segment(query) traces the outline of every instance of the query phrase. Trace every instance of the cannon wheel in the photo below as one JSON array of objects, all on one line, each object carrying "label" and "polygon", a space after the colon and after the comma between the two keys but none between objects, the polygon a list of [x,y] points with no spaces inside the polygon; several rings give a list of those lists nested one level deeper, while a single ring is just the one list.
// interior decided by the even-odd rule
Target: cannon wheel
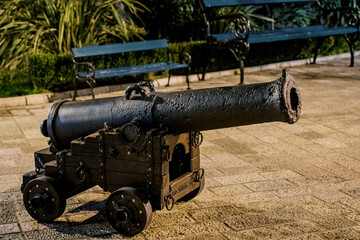
[{"label": "cannon wheel", "polygon": [[199,187],[183,197],[178,201],[181,201],[186,202],[191,200],[201,193],[201,192],[203,189],[205,185],[205,176],[203,176],[199,181],[200,185]]},{"label": "cannon wheel", "polygon": [[129,187],[124,187],[115,191],[111,194],[107,200],[106,205],[106,212],[108,220],[115,230],[126,235],[132,236],[138,234],[143,230],[150,224],[152,216],[152,209],[151,204],[148,200],[144,198],[140,198],[137,193],[136,189]]},{"label": "cannon wheel", "polygon": [[65,209],[66,205],[66,198],[61,194],[59,194],[58,187],[56,187],[56,182],[54,178],[43,176],[30,181],[27,183],[24,189],[23,193],[23,197],[24,205],[29,214],[35,219],[40,222],[44,222],[46,223],[51,222],[60,216],[61,216]]}]

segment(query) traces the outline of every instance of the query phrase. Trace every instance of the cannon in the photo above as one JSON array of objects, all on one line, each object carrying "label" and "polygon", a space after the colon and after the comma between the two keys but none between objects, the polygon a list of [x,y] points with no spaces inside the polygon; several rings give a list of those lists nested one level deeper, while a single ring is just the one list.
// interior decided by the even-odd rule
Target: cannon
[{"label": "cannon", "polygon": [[105,210],[109,222],[116,230],[126,235],[137,235],[150,224],[153,210],[172,209],[176,201],[190,201],[201,192],[205,183],[204,169],[200,168],[200,158],[199,147],[204,139],[200,131],[229,127],[277,121],[294,123],[300,118],[301,104],[299,90],[293,78],[283,70],[281,77],[273,82],[256,84],[165,93],[155,91],[150,83],[141,83],[128,87],[123,97],[109,98],[81,101],[61,101],[54,103],[49,112],[48,118],[41,124],[41,131],[44,136],[49,137],[49,147],[35,152],[35,170],[23,175],[22,191],[25,208],[32,217],[40,222],[51,222],[64,212],[67,199],[96,185],[111,193],[105,204]]}]

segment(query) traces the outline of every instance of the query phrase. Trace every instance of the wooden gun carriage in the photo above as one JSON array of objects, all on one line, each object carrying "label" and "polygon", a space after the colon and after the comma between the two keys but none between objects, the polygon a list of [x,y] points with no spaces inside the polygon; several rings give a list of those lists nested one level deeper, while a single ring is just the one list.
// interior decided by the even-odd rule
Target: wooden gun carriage
[{"label": "wooden gun carriage", "polygon": [[66,199],[92,187],[98,185],[111,194],[106,203],[106,214],[111,225],[118,231],[127,235],[134,235],[140,232],[150,224],[153,210],[172,209],[176,201],[189,201],[201,192],[205,183],[204,171],[200,166],[199,146],[204,138],[199,131],[227,127],[274,121],[296,122],[300,115],[301,105],[299,91],[292,77],[284,71],[281,78],[269,83],[168,93],[155,92],[150,83],[141,83],[128,88],[124,97],[100,99],[77,102],[62,101],[54,104],[50,110],[48,118],[41,124],[41,130],[44,136],[50,137],[49,148],[35,152],[35,171],[24,174],[22,188],[25,208],[32,217],[40,222],[51,222],[65,211]]}]

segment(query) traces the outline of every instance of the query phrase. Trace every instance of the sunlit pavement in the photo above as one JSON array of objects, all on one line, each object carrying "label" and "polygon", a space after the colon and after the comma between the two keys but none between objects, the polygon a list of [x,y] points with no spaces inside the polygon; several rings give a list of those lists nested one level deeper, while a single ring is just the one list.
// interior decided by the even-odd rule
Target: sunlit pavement
[{"label": "sunlit pavement", "polygon": [[[360,63],[356,63],[356,67],[348,68],[349,59],[341,59],[318,64],[287,68],[288,72],[296,79],[301,90],[302,104],[302,116],[298,123],[291,125],[278,122],[216,130],[203,132],[204,141],[201,147],[201,164],[206,174],[206,187],[200,195],[190,202],[177,204],[172,211],[163,210],[155,212],[150,227],[133,238],[138,239],[290,239],[360,239]],[[9,108],[0,110],[0,239],[121,239],[125,237],[113,230],[107,222],[103,209],[105,200],[109,194],[96,187],[67,200],[66,212],[52,224],[39,224],[30,217],[23,206],[20,188],[23,173],[34,170],[33,152],[47,146],[47,139],[40,134],[39,125],[46,118],[51,104],[43,104],[18,108]],[[246,84],[270,81],[280,78],[281,68],[259,72],[246,74]],[[239,75],[192,83],[192,89],[234,85],[238,83]],[[158,91],[185,90],[185,85],[157,88]],[[122,91],[110,95],[124,94]]]}]

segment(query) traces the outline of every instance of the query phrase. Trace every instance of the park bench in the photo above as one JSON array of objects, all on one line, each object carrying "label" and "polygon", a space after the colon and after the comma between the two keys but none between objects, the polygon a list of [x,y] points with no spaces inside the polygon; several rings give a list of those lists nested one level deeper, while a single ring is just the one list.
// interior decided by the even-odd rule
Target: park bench
[{"label": "park bench", "polygon": [[[321,43],[323,38],[328,36],[343,35],[350,49],[351,58],[350,67],[354,66],[354,43],[358,37],[359,29],[359,10],[351,8],[331,8],[331,6],[323,8],[317,0],[199,0],[206,26],[207,54],[209,54],[209,49],[221,49],[225,48],[230,50],[235,57],[239,64],[240,70],[240,84],[244,84],[244,60],[250,49],[250,44],[265,43],[290,40],[310,38],[317,38],[317,43],[314,49],[314,58],[312,63],[315,63]],[[274,4],[291,4],[289,3],[304,4],[313,4],[317,9],[318,13],[316,25],[302,26],[287,28],[274,28],[274,24],[270,29],[255,31],[250,30],[250,22],[243,14],[230,15],[217,15],[216,10],[220,8],[231,8],[239,6],[261,5],[274,6]],[[223,20],[233,23],[233,28],[228,29],[224,32],[213,32],[215,23]],[[331,12],[337,14],[340,24],[333,24],[334,26],[324,23],[324,19]],[[209,57],[207,56],[204,59],[202,78],[204,80]]]},{"label": "park bench", "polygon": [[[73,100],[75,100],[77,93],[77,85],[79,81],[86,81],[91,89],[92,97],[95,98],[93,88],[97,79],[102,79],[118,77],[164,71],[169,71],[168,81],[167,85],[170,85],[171,70],[187,68],[186,80],[189,89],[190,88],[188,75],[190,70],[190,64],[191,58],[189,54],[185,53],[185,57],[186,63],[175,63],[171,61],[172,55],[168,49],[168,61],[164,62],[158,62],[133,66],[129,66],[106,69],[96,69],[94,63],[90,62],[80,62],[78,61],[84,58],[114,54],[128,53],[132,52],[145,51],[168,48],[168,44],[166,39],[162,39],[158,40],[152,40],[133,42],[84,47],[76,48],[72,48],[72,55],[76,77],[75,84],[75,90]],[[87,70],[85,71],[79,71],[83,65]]]}]

